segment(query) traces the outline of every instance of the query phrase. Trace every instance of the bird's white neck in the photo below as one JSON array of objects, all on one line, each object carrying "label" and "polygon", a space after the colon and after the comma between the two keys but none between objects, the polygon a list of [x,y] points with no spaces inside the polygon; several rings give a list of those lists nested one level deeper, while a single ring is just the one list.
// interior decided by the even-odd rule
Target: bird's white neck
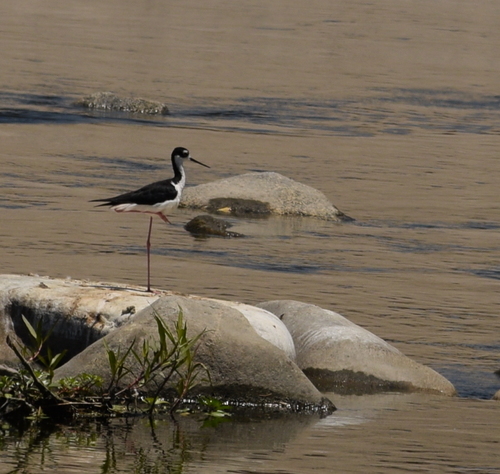
[{"label": "bird's white neck", "polygon": [[173,183],[178,190],[182,191],[185,185],[186,181],[186,176],[183,165],[183,159],[179,157],[175,157],[172,161],[172,163],[175,175],[173,179]]},{"label": "bird's white neck", "polygon": [[179,191],[182,191],[186,183],[186,174],[182,165],[181,163],[179,166],[180,179],[177,184],[176,186]]}]

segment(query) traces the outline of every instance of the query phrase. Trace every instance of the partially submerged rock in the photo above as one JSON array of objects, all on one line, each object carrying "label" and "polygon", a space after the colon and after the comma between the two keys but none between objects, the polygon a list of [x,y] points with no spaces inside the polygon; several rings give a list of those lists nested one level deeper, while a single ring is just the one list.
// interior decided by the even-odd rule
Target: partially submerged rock
[{"label": "partially submerged rock", "polygon": [[167,105],[156,101],[152,101],[140,98],[132,98],[128,97],[122,98],[110,92],[97,92],[76,101],[75,105],[90,109],[112,111],[118,111],[138,114],[161,115],[167,115],[169,112]]},{"label": "partially submerged rock", "polygon": [[181,203],[181,207],[209,209],[214,199],[238,199],[258,201],[267,205],[272,213],[279,215],[309,216],[336,221],[349,221],[353,220],[330,203],[324,194],[313,188],[274,172],[267,172],[261,173],[253,172],[224,179],[184,189]]},{"label": "partially submerged rock", "polygon": [[[125,346],[136,337],[137,341],[157,335],[153,312],[172,323],[181,308],[191,335],[207,330],[199,349],[201,361],[209,367],[215,387],[215,393],[224,398],[249,402],[254,404],[277,403],[288,409],[294,406],[311,407],[326,411],[333,409],[317,390],[361,394],[389,391],[421,391],[455,395],[453,384],[431,369],[414,362],[388,343],[338,314],[313,305],[294,301],[273,301],[254,306],[233,302],[162,292],[152,294],[139,287],[32,276],[0,275],[0,373],[8,373],[9,369],[16,366],[14,356],[4,342],[6,337],[25,339],[28,335],[22,319],[23,314],[35,328],[41,320],[43,332],[53,329],[50,344],[58,352],[67,349],[73,358],[58,370],[58,376],[75,375],[87,371],[106,378],[105,349],[101,338],[105,337],[111,347]],[[205,383],[198,387],[199,393],[208,393],[210,386]]]},{"label": "partially submerged rock", "polygon": [[[15,356],[4,341],[7,335],[14,339],[19,334],[26,342],[29,337],[22,318],[23,314],[35,328],[41,320],[43,333],[53,329],[49,344],[57,353],[67,349],[72,359],[59,369],[58,377],[75,376],[84,372],[109,377],[103,338],[110,344],[125,345],[135,337],[158,337],[153,315],[155,311],[171,323],[181,307],[191,335],[208,329],[199,352],[201,359],[210,370],[212,381],[218,382],[214,392],[224,398],[251,403],[260,406],[272,404],[286,411],[300,407],[328,412],[334,409],[332,404],[323,397],[294,363],[295,352],[292,339],[282,322],[272,314],[262,309],[239,303],[214,300],[192,296],[181,296],[166,292],[154,294],[121,285],[57,279],[34,276],[0,275],[0,329],[0,373],[8,374],[10,368],[20,366]],[[197,388],[201,393],[212,393],[210,384],[204,383]],[[99,354],[94,361],[88,362],[92,354]]]},{"label": "partially submerged rock", "polygon": [[351,322],[341,315],[314,305],[288,300],[264,302],[258,306],[279,316],[290,332],[295,344],[297,355],[296,363],[321,391],[330,391],[347,394],[359,394],[390,391],[410,392],[415,391],[433,392],[451,396],[456,395],[455,389],[449,381],[433,370],[414,361],[407,357],[397,349],[375,335]]},{"label": "partially submerged rock", "polygon": [[[303,373],[285,353],[258,335],[241,312],[217,301],[172,295],[163,297],[138,314],[127,324],[105,337],[106,346],[116,351],[129,347],[133,343],[140,349],[144,340],[157,338],[157,326],[153,316],[158,314],[170,327],[174,324],[181,310],[187,326],[189,338],[204,332],[195,358],[209,369],[211,382],[202,379],[190,393],[215,395],[231,401],[262,405],[285,406],[293,410],[299,408],[314,408],[330,412],[335,408],[311,383]],[[56,378],[71,376],[83,372],[102,376],[106,384],[110,378],[104,341],[97,341],[56,371]],[[161,395],[171,398],[172,387],[168,387]],[[145,387],[146,394],[149,388],[153,394],[157,386]],[[131,355],[128,364],[133,367],[135,360]],[[122,383],[124,387],[131,381],[125,378]]]},{"label": "partially submerged rock", "polygon": [[190,220],[184,227],[187,231],[196,236],[202,237],[215,236],[231,238],[232,237],[243,237],[243,235],[235,232],[226,230],[232,226],[229,222],[215,218],[209,215],[200,215]]}]

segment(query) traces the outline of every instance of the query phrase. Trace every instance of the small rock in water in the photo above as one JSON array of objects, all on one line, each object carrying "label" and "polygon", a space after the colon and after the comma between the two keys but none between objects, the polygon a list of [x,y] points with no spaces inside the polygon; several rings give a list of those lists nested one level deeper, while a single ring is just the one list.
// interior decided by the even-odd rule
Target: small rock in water
[{"label": "small rock in water", "polygon": [[235,232],[227,231],[227,228],[231,227],[231,224],[223,220],[215,218],[209,215],[201,215],[194,218],[185,225],[185,229],[192,234],[198,236],[208,236],[212,235],[226,237],[243,237],[243,235]]},{"label": "small rock in water", "polygon": [[214,198],[209,201],[207,208],[208,212],[230,214],[238,217],[247,216],[267,216],[271,214],[269,203],[250,199],[232,198]]},{"label": "small rock in water", "polygon": [[86,108],[100,110],[119,111],[131,113],[158,115],[167,115],[169,112],[167,105],[159,102],[146,100],[141,98],[121,98],[110,92],[98,92],[85,97],[77,101],[75,104]]}]

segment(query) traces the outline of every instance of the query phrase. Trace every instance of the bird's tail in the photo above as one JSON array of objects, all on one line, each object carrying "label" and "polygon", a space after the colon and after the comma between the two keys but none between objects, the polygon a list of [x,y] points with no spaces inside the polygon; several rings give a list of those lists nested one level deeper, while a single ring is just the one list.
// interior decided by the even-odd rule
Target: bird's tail
[{"label": "bird's tail", "polygon": [[109,199],[95,199],[93,200],[88,201],[91,202],[102,202],[102,204],[99,204],[94,207],[111,206],[112,204]]}]

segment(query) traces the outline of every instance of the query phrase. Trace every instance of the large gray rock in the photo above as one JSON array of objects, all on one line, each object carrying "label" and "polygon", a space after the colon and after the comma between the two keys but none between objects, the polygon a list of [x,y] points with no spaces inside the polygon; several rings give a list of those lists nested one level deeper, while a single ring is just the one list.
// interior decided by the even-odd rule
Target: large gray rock
[{"label": "large gray rock", "polygon": [[[69,357],[76,355],[92,343],[122,325],[143,309],[148,307],[162,296],[171,295],[167,290],[154,293],[145,292],[145,288],[118,284],[22,275],[0,275],[0,336],[17,334],[24,338],[29,336],[22,318],[24,315],[35,328],[40,322],[43,333],[51,332],[50,345],[57,347],[59,351],[66,349]],[[296,356],[293,341],[287,329],[275,315],[262,309],[231,301],[214,300],[238,310],[248,321],[259,335],[285,352],[292,360]],[[0,364],[12,361],[12,352],[8,346],[0,342]]]},{"label": "large gray rock", "polygon": [[[179,296],[166,291],[152,294],[140,287],[34,276],[0,275],[0,374],[8,374],[10,369],[19,366],[18,360],[5,342],[6,336],[26,342],[30,337],[22,319],[24,315],[35,328],[40,323],[44,333],[52,330],[49,346],[57,353],[67,349],[70,359],[58,372],[59,377],[67,375],[75,376],[83,372],[96,373],[106,379],[110,375],[103,343],[100,339],[106,336],[112,347],[126,346],[136,337],[138,342],[147,337],[157,336],[156,325],[151,313],[167,314],[171,323],[176,318],[180,306],[183,310],[190,333],[195,334],[207,329],[199,353],[210,370],[216,393],[223,397],[259,404],[275,402],[285,407],[308,406],[328,411],[332,409],[332,404],[323,397],[294,363],[295,351],[293,341],[287,329],[275,315],[260,308],[235,302],[215,300],[193,296]],[[207,384],[199,386],[199,390],[208,392],[212,389]]]},{"label": "large gray rock", "polygon": [[298,182],[274,172],[265,172],[261,173],[253,172],[184,189],[181,203],[181,207],[185,207],[206,209],[210,207],[210,200],[221,198],[233,198],[259,201],[268,203],[271,212],[280,215],[310,216],[335,221],[352,220],[331,204],[323,193],[311,187]]},{"label": "large gray rock", "polygon": [[[181,310],[188,329],[188,336],[192,337],[204,331],[195,359],[201,362],[208,368],[212,384],[200,378],[199,383],[192,393],[214,394],[227,400],[263,405],[285,406],[290,409],[308,407],[329,411],[334,408],[330,401],[324,398],[303,373],[285,353],[258,335],[241,313],[233,308],[217,301],[172,295],[163,297],[138,314],[126,324],[104,338],[107,346],[117,351],[120,347],[122,351],[135,341],[136,347],[141,347],[145,339],[153,340],[157,338],[157,326],[153,316],[157,314],[172,328]],[[107,382],[110,378],[105,347],[103,341],[97,341],[56,371],[57,378],[75,375],[82,372],[99,375]],[[167,387],[162,394],[166,397],[172,396],[172,387]],[[146,393],[155,391],[155,386],[145,388]],[[131,357],[128,363],[133,367],[135,363]],[[123,380],[123,387],[131,380]]]},{"label": "large gray rock", "polygon": [[[25,340],[29,336],[21,316],[26,317],[33,327],[37,327],[40,321],[43,333],[51,332],[50,344],[60,351],[66,349],[70,358],[129,319],[132,315],[153,303],[160,296],[145,292],[139,287],[65,279],[53,279],[48,277],[17,275],[0,275],[0,309],[3,313],[4,325],[12,325],[18,335]],[[4,350],[0,349],[0,357]]]},{"label": "large gray rock", "polygon": [[351,322],[337,313],[309,304],[288,300],[264,302],[257,305],[279,316],[290,332],[294,341],[297,355],[296,363],[321,391],[332,391],[340,393],[355,393],[360,394],[381,391],[421,391],[439,393],[451,396],[456,394],[455,388],[448,380],[433,370],[414,361],[407,357],[394,347],[375,335]]},{"label": "large gray rock", "polygon": [[288,330],[281,320],[274,314],[261,308],[254,306],[237,302],[211,299],[231,307],[237,310],[246,318],[258,335],[280,349],[291,359],[295,361],[296,355],[294,342]]},{"label": "large gray rock", "polygon": [[9,338],[19,343],[11,319],[6,313],[5,308],[0,307],[0,375],[9,375],[12,369],[20,368],[20,362],[13,351],[6,342],[7,338]]}]

